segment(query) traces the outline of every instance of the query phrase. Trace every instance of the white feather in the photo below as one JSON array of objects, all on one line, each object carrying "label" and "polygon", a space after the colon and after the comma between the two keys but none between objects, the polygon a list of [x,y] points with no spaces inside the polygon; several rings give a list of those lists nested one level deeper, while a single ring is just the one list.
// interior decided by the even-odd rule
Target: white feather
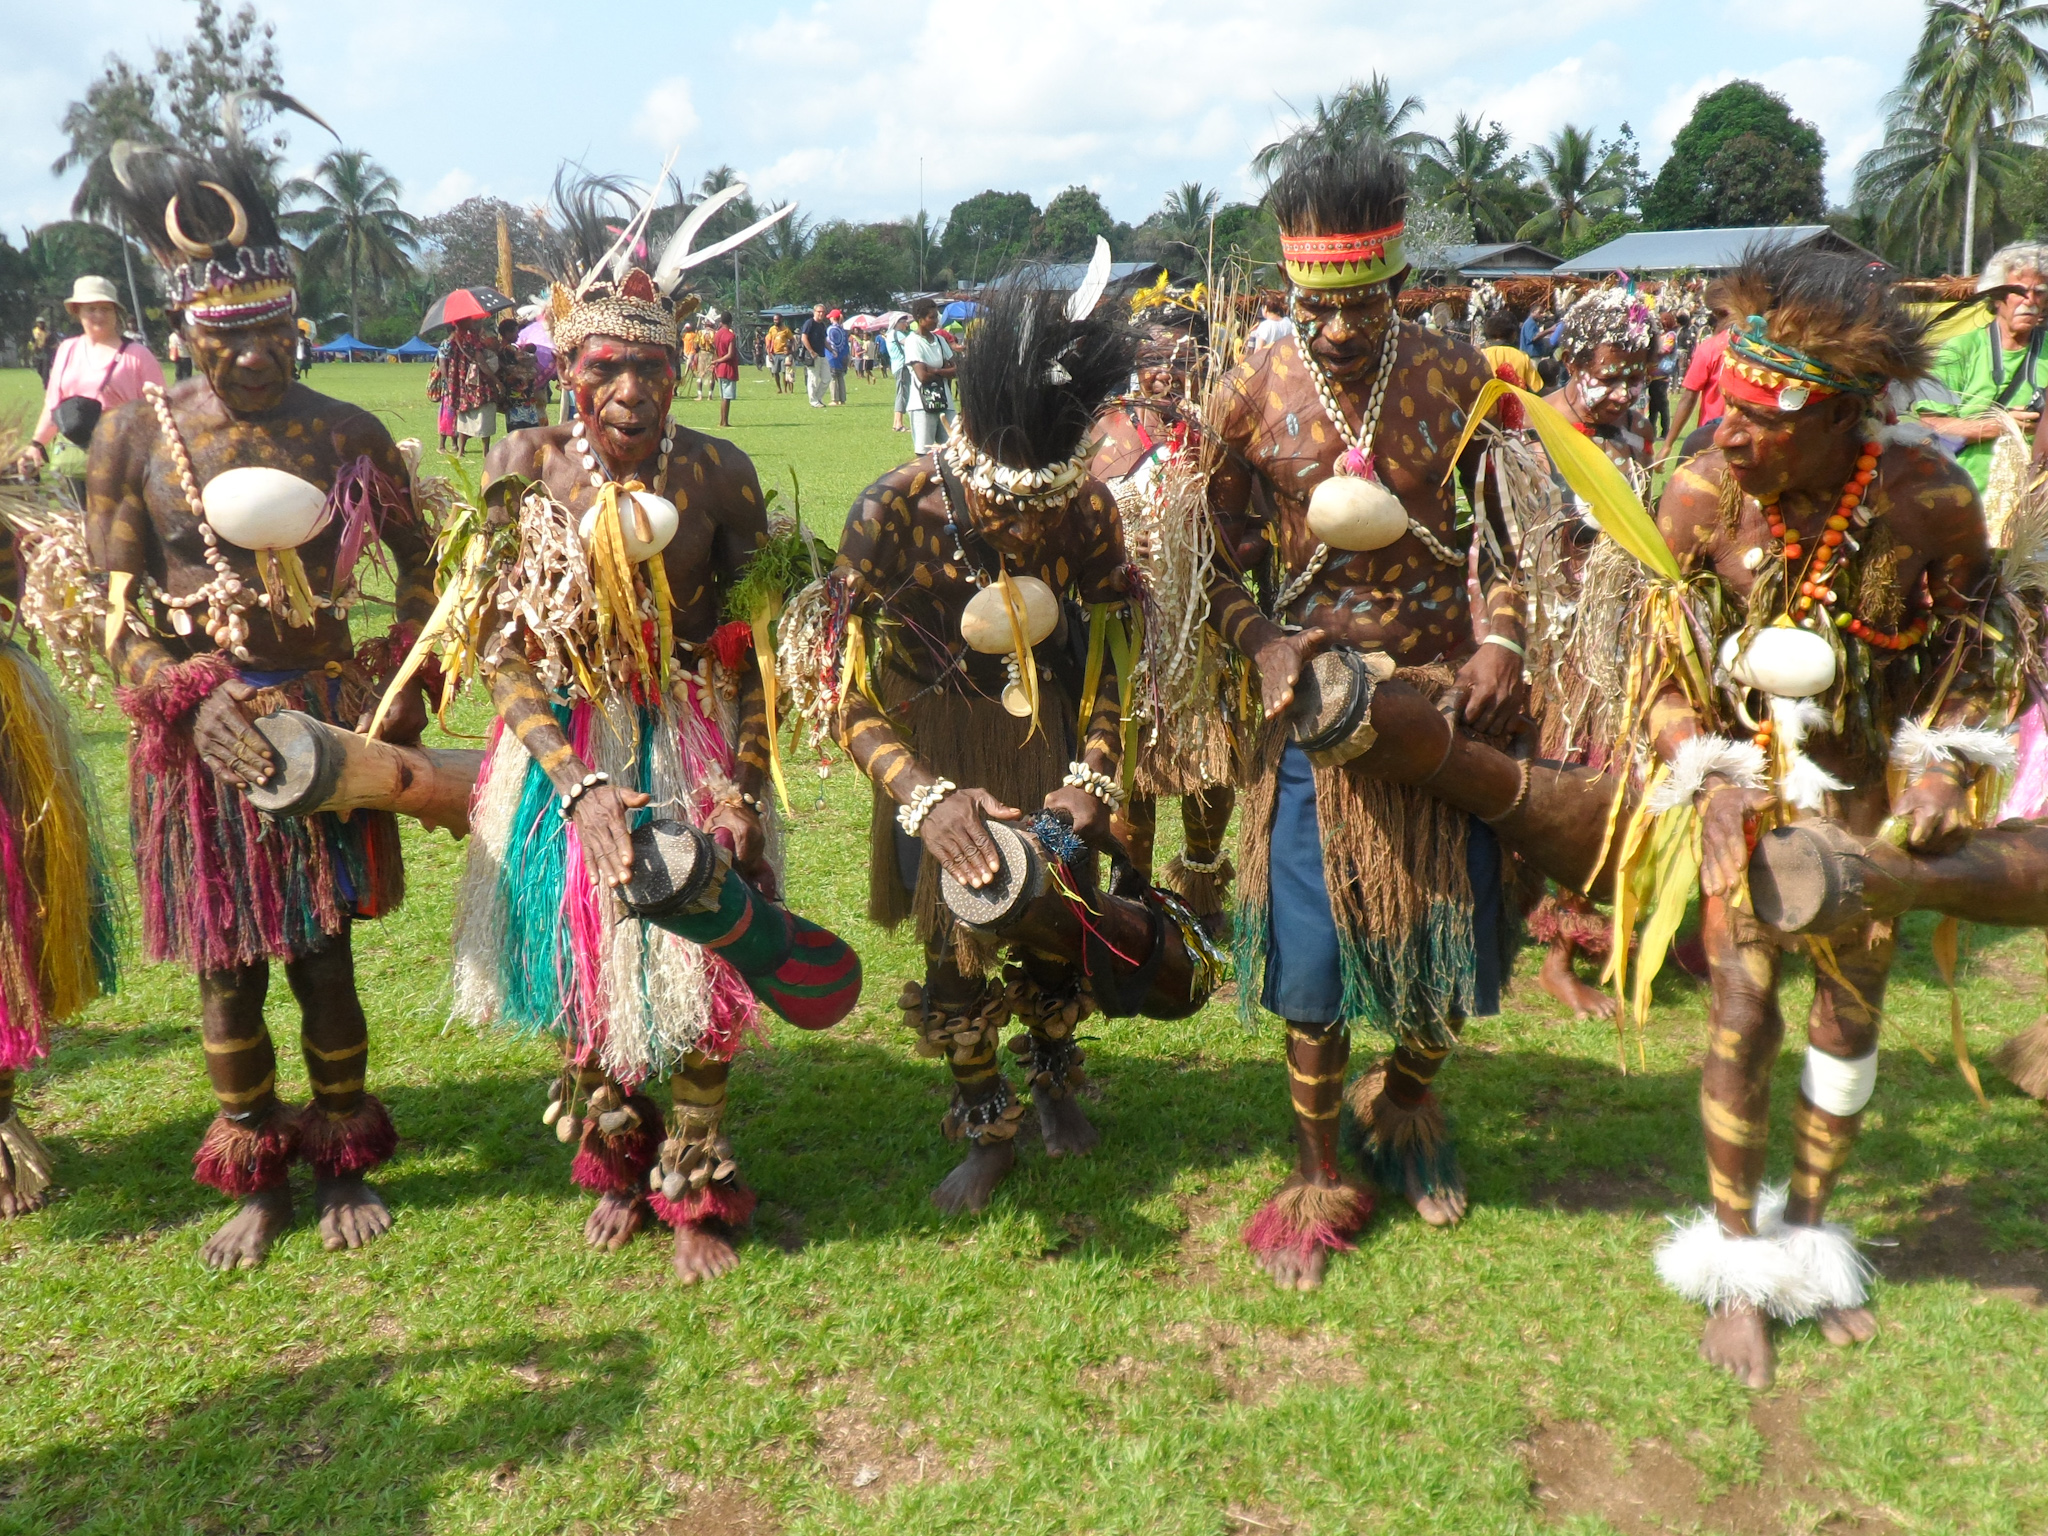
[{"label": "white feather", "polygon": [[1937,764],[1961,760],[2009,775],[2017,769],[2016,743],[2007,732],[1983,727],[1930,727],[1909,719],[1901,722],[1894,735],[1891,756],[1892,766],[1911,776],[1921,774]]},{"label": "white feather", "polygon": [[691,252],[682,258],[675,274],[670,280],[671,287],[685,273],[735,249],[756,237],[763,231],[794,212],[796,206],[793,201],[734,234],[700,251]]},{"label": "white feather", "polygon": [[679,150],[672,150],[652,184],[640,208],[622,231],[615,242],[584,276],[577,288],[574,298],[581,300],[593,285],[609,270],[613,281],[621,279],[630,263],[632,250],[651,216],[656,200]]},{"label": "white feather", "polygon": [[1682,742],[1672,758],[1669,775],[1646,802],[1646,808],[1654,814],[1692,803],[1709,775],[1721,775],[1742,789],[1763,788],[1765,768],[1763,753],[1751,743],[1737,743],[1716,735],[1697,735]]},{"label": "white feather", "polygon": [[652,273],[653,280],[657,288],[665,292],[684,268],[682,264],[696,235],[717,212],[746,192],[746,183],[736,182],[705,197],[690,213],[665,245]]},{"label": "white feather", "polygon": [[1681,1296],[1711,1309],[1741,1300],[1785,1322],[1800,1321],[1828,1308],[1858,1306],[1866,1299],[1870,1267],[1857,1252],[1849,1229],[1833,1223],[1812,1227],[1784,1223],[1785,1189],[1781,1186],[1760,1189],[1754,1220],[1755,1237],[1735,1237],[1725,1233],[1713,1211],[1703,1211],[1689,1221],[1672,1220],[1673,1232],[1658,1248],[1654,1261],[1660,1279]]},{"label": "white feather", "polygon": [[1094,253],[1082,282],[1070,298],[1066,310],[1068,321],[1077,323],[1087,318],[1096,308],[1108,286],[1112,259],[1110,247],[1106,239],[1098,234]]},{"label": "white feather", "polygon": [[1802,750],[1809,733],[1828,725],[1830,717],[1825,710],[1810,700],[1773,698],[1771,706],[1772,717],[1787,758],[1787,768],[1780,788],[1786,803],[1803,810],[1819,811],[1825,807],[1825,794],[1845,792],[1848,786],[1807,757]]}]

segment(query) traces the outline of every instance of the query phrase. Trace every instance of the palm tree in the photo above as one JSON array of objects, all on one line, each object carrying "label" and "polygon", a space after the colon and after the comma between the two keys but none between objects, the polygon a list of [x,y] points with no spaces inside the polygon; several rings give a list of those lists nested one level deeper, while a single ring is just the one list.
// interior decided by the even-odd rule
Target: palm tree
[{"label": "palm tree", "polygon": [[1252,159],[1253,170],[1269,178],[1285,156],[1305,146],[1346,147],[1369,142],[1381,143],[1411,163],[1423,152],[1441,144],[1434,136],[1405,126],[1425,109],[1422,99],[1411,94],[1396,99],[1388,78],[1374,72],[1365,83],[1351,82],[1330,99],[1317,98],[1310,118],[1285,136],[1262,147]]},{"label": "palm tree", "polygon": [[1532,151],[1536,175],[1534,189],[1549,205],[1521,226],[1516,237],[1527,240],[1556,239],[1563,242],[1584,233],[1600,215],[1619,208],[1625,195],[1608,160],[1597,158],[1593,133],[1568,124],[1553,135],[1549,143]]},{"label": "palm tree", "polygon": [[284,200],[307,200],[311,207],[280,215],[280,224],[289,232],[307,238],[301,257],[310,272],[344,273],[352,328],[360,335],[360,291],[365,277],[381,285],[408,274],[422,231],[420,221],[400,207],[401,185],[363,151],[341,148],[326,154],[310,178],[295,179],[280,190]]},{"label": "palm tree", "polygon": [[1978,184],[1986,145],[2032,136],[2041,123],[2031,116],[2033,82],[2048,79],[2048,53],[2027,32],[2048,24],[2048,4],[2011,0],[1931,0],[1923,33],[1899,91],[1902,98],[1910,95],[1922,128],[1939,123],[1944,140],[1960,150],[1963,174],[1962,272],[1974,272],[1974,239],[1977,222]]},{"label": "palm tree", "polygon": [[1447,138],[1425,150],[1417,169],[1420,189],[1446,211],[1470,221],[1477,239],[1498,240],[1509,238],[1523,222],[1529,198],[1521,182],[1526,169],[1520,156],[1511,154],[1511,138],[1499,122],[1483,122],[1460,111]]},{"label": "palm tree", "polygon": [[1952,242],[1967,206],[1976,223],[1992,228],[2034,178],[2039,152],[2027,149],[2003,133],[1976,145],[1976,189],[1971,199],[1969,148],[1952,136],[1950,123],[1934,108],[1902,89],[1887,98],[1888,111],[1884,142],[1859,160],[1854,183],[1854,205],[1871,213],[1886,250],[1902,251],[1910,240],[1912,271],[1924,271],[1931,262],[1942,265],[1958,248]]},{"label": "palm tree", "polygon": [[1198,180],[1183,183],[1169,195],[1156,218],[1156,228],[1161,238],[1168,244],[1180,246],[1200,257],[1206,250],[1208,229],[1221,203],[1221,194],[1218,190],[1205,188]]}]

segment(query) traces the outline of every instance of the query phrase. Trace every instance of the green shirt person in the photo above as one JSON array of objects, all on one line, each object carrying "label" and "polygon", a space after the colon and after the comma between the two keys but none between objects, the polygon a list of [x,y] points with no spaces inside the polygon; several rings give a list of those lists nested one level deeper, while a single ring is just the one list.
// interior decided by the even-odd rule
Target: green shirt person
[{"label": "green shirt person", "polygon": [[2048,386],[2048,332],[2043,329],[2044,268],[2048,268],[2048,247],[2026,244],[2006,247],[1993,256],[1979,279],[1979,290],[2009,288],[1996,302],[1991,326],[1953,338],[1938,353],[1931,373],[1942,388],[1942,398],[1919,400],[1914,407],[1924,424],[1943,436],[1964,441],[1957,459],[1982,491],[1987,487],[1994,444],[2002,428],[1994,407],[2008,413],[2030,441],[2040,416],[2038,397]]}]

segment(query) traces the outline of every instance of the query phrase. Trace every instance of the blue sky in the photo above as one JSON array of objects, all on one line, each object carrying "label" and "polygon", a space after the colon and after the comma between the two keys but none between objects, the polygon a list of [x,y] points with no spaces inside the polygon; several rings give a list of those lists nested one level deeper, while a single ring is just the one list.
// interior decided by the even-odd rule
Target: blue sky
[{"label": "blue sky", "polygon": [[[937,215],[983,187],[1026,190],[1041,202],[1071,183],[1092,185],[1120,218],[1141,219],[1178,182],[1195,178],[1240,198],[1256,192],[1245,161],[1317,97],[1377,68],[1426,103],[1425,126],[1442,129],[1460,109],[1496,118],[1527,143],[1570,121],[1606,132],[1629,120],[1653,169],[1699,93],[1739,75],[1763,80],[1825,134],[1830,196],[1845,197],[1855,158],[1880,139],[1880,97],[1896,83],[1923,16],[1922,0],[1695,0],[1481,0],[1480,4],[1369,5],[1350,0],[1247,4],[1237,0],[1035,0],[1019,5],[967,0],[825,0],[805,5],[496,0],[269,0],[288,87],[399,176],[413,210],[430,214],[476,192],[527,202],[542,197],[560,158],[647,178],[679,143],[678,172],[731,163],[768,199],[792,198],[817,217],[885,218],[914,212],[922,195]],[[63,145],[55,122],[111,50],[146,58],[149,43],[182,36],[191,8],[180,0],[67,0],[63,5],[15,5],[0,69],[0,225],[13,232],[63,214],[72,188],[47,172]],[[310,164],[326,137],[301,124],[291,158]]]}]

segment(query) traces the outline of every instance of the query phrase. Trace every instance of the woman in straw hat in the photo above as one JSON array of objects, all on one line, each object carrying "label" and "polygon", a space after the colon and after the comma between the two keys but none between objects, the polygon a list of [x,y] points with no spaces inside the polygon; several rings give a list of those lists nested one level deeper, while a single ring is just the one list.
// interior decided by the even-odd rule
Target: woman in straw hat
[{"label": "woman in straw hat", "polygon": [[[82,500],[83,450],[102,411],[141,397],[145,384],[164,385],[161,365],[145,344],[128,340],[123,331],[124,311],[111,280],[88,274],[77,279],[64,307],[82,324],[84,334],[65,339],[57,349],[47,380],[45,403],[29,445],[22,452],[17,468],[24,477],[34,477],[46,463],[77,484]],[[66,405],[71,400],[93,403],[89,405]]]}]

